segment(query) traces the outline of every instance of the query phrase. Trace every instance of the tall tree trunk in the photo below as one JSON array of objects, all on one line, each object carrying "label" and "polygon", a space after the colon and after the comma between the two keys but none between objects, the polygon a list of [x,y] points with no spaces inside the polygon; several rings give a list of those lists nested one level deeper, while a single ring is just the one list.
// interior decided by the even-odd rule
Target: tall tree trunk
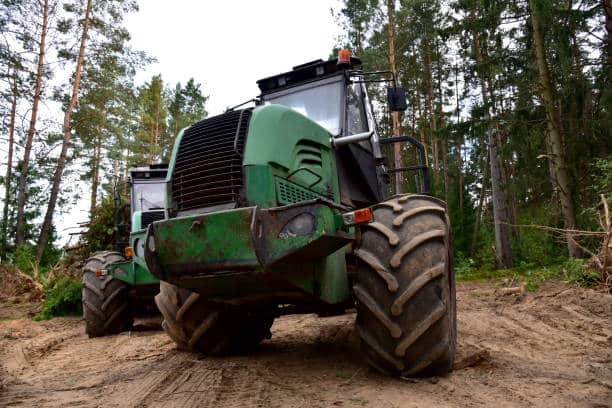
[{"label": "tall tree trunk", "polygon": [[463,140],[463,136],[459,130],[460,118],[459,91],[458,93],[458,68],[455,64],[455,76],[456,110],[457,130],[458,128],[457,137],[457,143],[458,165],[458,178],[459,200],[460,228],[463,229],[464,206],[463,177],[463,158],[462,154]]},{"label": "tall tree trunk", "polygon": [[427,39],[424,44],[424,59],[425,75],[427,90],[425,102],[425,114],[429,117],[430,140],[433,162],[433,172],[434,178],[437,178],[439,163],[439,158],[437,141],[436,136],[437,125],[436,116],[434,105],[435,101],[433,76],[432,69],[431,45]]},{"label": "tall tree trunk", "polygon": [[427,143],[426,136],[424,130],[424,114],[422,109],[421,96],[420,98],[421,92],[421,84],[417,75],[416,82],[416,95],[418,115],[417,123],[419,129],[420,141],[425,148],[425,152],[427,155]]},{"label": "tall tree trunk", "polygon": [[90,205],[90,220],[94,220],[93,219],[94,212],[97,204],[97,193],[99,182],[99,173],[101,157],[102,131],[99,126],[94,161],[94,166],[92,180],[91,202]]},{"label": "tall tree trunk", "polygon": [[[564,224],[566,230],[576,230],[576,217],[565,158],[562,129],[559,113],[557,109],[558,104],[548,65],[546,60],[544,39],[538,7],[538,0],[529,0],[531,19],[533,30],[533,46],[535,50],[536,63],[539,76],[540,96],[546,111],[547,125],[547,150],[549,154],[548,158],[552,163],[550,176],[553,187],[557,190],[561,208]],[[568,253],[570,257],[579,257],[581,253],[572,233],[567,233],[567,240]]]},{"label": "tall tree trunk", "polygon": [[477,241],[479,236],[482,216],[486,193],[486,183],[488,174],[487,173],[489,166],[488,160],[484,159],[485,163],[482,167],[482,184],[479,199],[479,203],[477,208],[477,212],[470,250],[470,255],[472,256],[475,254]]},{"label": "tall tree trunk", "polygon": [[27,134],[20,174],[17,197],[17,219],[15,243],[18,245],[24,243],[25,239],[25,219],[26,189],[27,179],[29,168],[29,161],[34,137],[37,118],[38,108],[41,92],[45,52],[45,45],[47,32],[49,8],[49,0],[44,0],[43,7],[43,23],[42,23],[37,66],[37,70],[30,122]]},{"label": "tall tree trunk", "polygon": [[444,191],[445,201],[448,205],[449,199],[449,177],[448,170],[447,155],[448,143],[446,139],[443,139],[441,144],[442,150],[443,177],[444,183]]},{"label": "tall tree trunk", "polygon": [[15,68],[13,75],[13,86],[12,88],[13,98],[11,102],[10,121],[9,128],[9,142],[8,149],[7,168],[5,182],[5,189],[3,213],[2,224],[2,234],[0,240],[0,246],[1,254],[5,255],[7,247],[8,238],[7,234],[8,228],[8,209],[10,198],[10,189],[12,174],[12,165],[14,142],[15,121],[18,92],[17,83],[17,72]]},{"label": "tall tree trunk", "polygon": [[493,220],[495,235],[497,267],[501,269],[511,268],[513,264],[509,237],[508,218],[505,195],[502,185],[501,157],[498,147],[498,143],[495,128],[491,117],[488,84],[489,78],[484,71],[486,62],[485,53],[479,38],[478,33],[473,33],[478,65],[479,65],[478,74],[480,78],[482,98],[485,109],[485,119],[487,123],[489,158],[491,177],[493,208]]},{"label": "tall tree trunk", "polygon": [[[437,104],[438,113],[437,117],[439,122],[439,129],[441,130],[445,128],[445,121],[443,109],[442,75],[441,74],[442,70],[440,62],[440,54],[436,42],[436,54],[437,58],[436,63],[438,73],[437,88],[438,106]],[[442,165],[444,188],[445,203],[449,203],[449,179],[447,158],[448,148],[448,136],[446,136],[441,140],[440,147],[442,150]],[[436,147],[436,151],[438,151],[438,147]]]},{"label": "tall tree trunk", "polygon": [[[395,7],[394,0],[387,0],[388,24],[389,59],[390,70],[391,70],[395,78],[397,78],[397,74],[395,56],[394,30],[395,22]],[[398,168],[402,167],[402,159],[401,144],[396,142],[393,146],[394,150],[394,167]],[[404,177],[402,172],[395,172],[395,180],[396,194],[401,194],[405,192],[404,183]],[[392,134],[395,136],[400,136],[400,131],[399,112],[392,112]]]},{"label": "tall tree trunk", "polygon": [[463,229],[464,221],[463,223],[464,211],[464,202],[463,179],[463,161],[462,154],[463,140],[462,135],[459,134],[457,143],[458,165],[458,178],[459,200],[459,207],[460,225]]},{"label": "tall tree trunk", "polygon": [[80,45],[78,57],[75,69],[75,78],[71,98],[65,112],[63,124],[63,140],[62,147],[58,162],[53,178],[53,183],[47,209],[41,229],[40,235],[37,248],[37,262],[41,260],[45,249],[52,224],[53,215],[65,166],[67,154],[71,138],[71,130],[70,123],[71,115],[77,103],[82,69],[84,58],[92,4],[92,0],[88,0],[87,3],[82,34],[80,41]]},{"label": "tall tree trunk", "polygon": [[[496,142],[493,128],[489,125],[488,131],[489,155],[492,191],[496,249],[497,265],[499,269],[507,269],[512,267],[512,257],[509,237],[508,218],[505,196],[502,186],[502,182],[500,156]],[[483,80],[481,87],[485,88],[486,86]],[[489,117],[488,121],[492,120]]]},{"label": "tall tree trunk", "polygon": [[607,32],[606,38],[607,46],[606,44],[607,54],[608,80],[612,82],[612,0],[603,0],[604,12],[605,18],[606,34]]}]

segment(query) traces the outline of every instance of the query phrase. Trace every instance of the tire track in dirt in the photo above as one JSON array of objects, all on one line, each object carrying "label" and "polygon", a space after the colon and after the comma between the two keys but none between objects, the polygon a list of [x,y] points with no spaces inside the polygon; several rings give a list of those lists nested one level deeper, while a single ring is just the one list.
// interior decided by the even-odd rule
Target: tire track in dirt
[{"label": "tire track in dirt", "polygon": [[353,330],[354,314],[325,318],[309,315],[287,316],[278,319],[272,329],[273,337],[251,355],[220,358],[210,358],[176,350],[174,344],[162,332],[134,332],[101,338],[87,339],[81,320],[61,318],[45,322],[26,320],[0,320],[0,406],[81,407],[276,407],[452,407],[479,406],[606,407],[612,399],[612,297],[590,290],[567,288],[559,284],[549,284],[536,293],[506,296],[495,294],[494,283],[458,285],[458,362],[481,352],[487,357],[475,365],[463,368],[444,378],[403,380],[384,377],[370,370],[361,360],[358,341]]}]

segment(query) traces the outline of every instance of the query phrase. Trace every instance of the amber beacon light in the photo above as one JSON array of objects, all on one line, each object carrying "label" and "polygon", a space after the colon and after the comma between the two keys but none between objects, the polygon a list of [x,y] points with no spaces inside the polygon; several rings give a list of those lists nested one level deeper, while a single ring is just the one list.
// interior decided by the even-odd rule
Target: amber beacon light
[{"label": "amber beacon light", "polygon": [[349,64],[350,62],[350,53],[348,49],[341,49],[338,54],[338,64]]}]

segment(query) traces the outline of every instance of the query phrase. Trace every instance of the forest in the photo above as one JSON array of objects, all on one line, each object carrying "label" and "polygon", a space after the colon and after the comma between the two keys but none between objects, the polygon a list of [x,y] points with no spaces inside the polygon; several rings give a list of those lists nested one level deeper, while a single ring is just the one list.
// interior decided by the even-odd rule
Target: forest
[{"label": "forest", "polygon": [[[323,51],[334,58],[341,47],[362,59],[366,71],[391,70],[408,96],[408,109],[400,115],[386,112],[384,87],[370,86],[381,137],[403,134],[414,136],[426,146],[433,183],[433,194],[447,201],[453,230],[456,272],[459,278],[495,276],[500,269],[530,277],[535,286],[538,278],[552,274],[577,283],[589,283],[606,278],[583,269],[610,239],[610,226],[604,211],[612,196],[612,88],[612,2],[608,0],[501,0],[344,0],[331,5],[333,18],[341,28],[334,50]],[[135,0],[2,0],[0,7],[0,129],[3,197],[0,236],[0,260],[29,273],[62,275],[57,266],[67,259],[81,258],[112,245],[113,188],[125,180],[128,168],[167,160],[178,130],[206,116],[206,86],[190,79],[171,85],[160,74],[139,85],[134,77],[156,58],[132,48],[124,17],[139,10]],[[58,218],[80,202],[89,202],[89,222],[68,249],[59,245],[60,232],[75,225],[57,225]],[[414,152],[408,149],[390,153],[388,158],[407,165],[414,161]],[[415,183],[408,177],[393,180],[395,191],[410,191]]]},{"label": "forest", "polygon": [[[2,180],[4,195],[0,242],[0,258],[20,265],[22,269],[30,270],[30,261],[49,269],[63,253],[57,242],[59,234],[53,221],[83,200],[88,201],[91,216],[112,197],[112,186],[125,179],[129,167],[166,160],[178,130],[206,116],[205,104],[207,99],[200,84],[191,79],[175,84],[164,83],[161,75],[156,75],[144,84],[135,85],[134,76],[155,58],[131,47],[129,33],[123,25],[124,16],[138,11],[136,1],[69,1],[51,0],[28,2],[7,0],[2,2],[0,21],[2,40],[0,47],[1,74],[2,154],[7,160]],[[112,235],[104,225],[102,235]],[[100,247],[111,241],[104,236]],[[59,227],[64,231],[75,224]],[[90,193],[89,197],[83,196],[84,191]]]},{"label": "forest", "polygon": [[[450,210],[458,277],[463,275],[485,276],[475,271],[514,269],[519,272],[554,269],[554,265],[564,265],[558,270],[567,280],[592,278],[581,273],[572,277],[570,271],[597,252],[609,229],[602,215],[610,199],[612,170],[611,98],[612,50],[609,35],[612,28],[612,10],[610,1],[558,1],[554,0],[498,1],[478,0],[410,1],[347,0],[335,14],[345,33],[337,42],[360,56],[368,70],[392,70],[407,92],[408,108],[400,117],[379,116],[379,131],[387,135],[409,134],[418,139],[427,147],[430,167],[433,173],[434,195],[447,201]],[[388,156],[405,164],[414,160],[412,151],[402,151],[396,156],[390,151]],[[410,188],[410,179],[394,180],[398,192]],[[384,106],[382,87],[374,99]]]}]

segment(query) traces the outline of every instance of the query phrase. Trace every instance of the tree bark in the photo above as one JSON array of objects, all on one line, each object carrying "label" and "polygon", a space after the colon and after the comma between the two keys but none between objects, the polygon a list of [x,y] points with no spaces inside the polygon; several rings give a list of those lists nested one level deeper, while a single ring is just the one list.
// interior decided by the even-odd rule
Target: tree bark
[{"label": "tree bark", "polygon": [[[463,160],[462,153],[463,141],[463,137],[459,130],[457,133],[457,143],[458,165],[458,178],[459,200],[460,228],[463,229],[464,207],[463,176],[462,172],[463,170]],[[457,129],[459,129],[460,119],[459,91],[458,88],[458,68],[455,64],[455,87],[456,105],[457,125]]]},{"label": "tree bark", "polygon": [[[546,111],[547,131],[547,145],[548,159],[553,164],[549,166],[552,185],[557,191],[566,230],[576,230],[576,218],[569,178],[566,164],[561,123],[559,113],[557,109],[558,103],[548,65],[546,59],[544,37],[538,7],[538,0],[529,0],[531,19],[533,30],[533,42],[540,85],[540,96]],[[567,233],[567,240],[568,253],[570,257],[579,257],[581,253],[572,233]]]},{"label": "tree bark", "polygon": [[[439,122],[439,129],[441,130],[445,128],[445,121],[443,109],[442,74],[441,76],[442,68],[440,62],[440,55],[438,47],[436,45],[436,54],[437,58],[436,62],[438,73],[437,89],[438,105],[437,107],[438,111],[437,117]],[[448,205],[449,199],[449,179],[447,158],[448,148],[448,136],[445,136],[441,141],[439,148],[442,149],[442,165],[444,188],[445,201]],[[436,152],[438,152],[438,145],[436,140]]]},{"label": "tree bark", "polygon": [[443,139],[441,144],[442,150],[442,159],[443,171],[444,189],[444,193],[445,201],[448,205],[449,201],[449,177],[448,170],[447,155],[448,143],[446,139]]},{"label": "tree bark", "polygon": [[457,147],[458,161],[458,179],[459,201],[459,209],[460,223],[461,229],[464,224],[463,222],[464,212],[464,201],[463,180],[463,176],[462,172],[463,165],[462,154],[463,140],[462,135],[458,135]]},{"label": "tree bark", "polygon": [[419,130],[420,141],[425,148],[426,155],[427,153],[427,142],[423,124],[424,122],[424,114],[422,109],[421,96],[420,98],[421,92],[421,84],[417,75],[416,82],[416,96],[418,113],[418,117],[417,121]]},{"label": "tree bark", "polygon": [[5,182],[5,189],[3,213],[2,224],[2,234],[0,242],[1,242],[0,248],[2,252],[2,255],[5,255],[8,241],[8,209],[10,198],[10,189],[12,174],[12,165],[14,142],[15,121],[18,92],[17,83],[17,73],[16,69],[14,71],[12,93],[13,98],[11,102],[10,120],[9,129],[9,140],[8,151],[7,166]]},{"label": "tree bark", "polygon": [[17,197],[17,219],[15,245],[23,244],[25,240],[25,219],[26,189],[27,179],[29,168],[29,161],[35,132],[39,102],[41,93],[45,52],[45,45],[47,32],[49,8],[49,1],[45,0],[43,4],[43,23],[42,23],[37,66],[37,70],[30,122],[27,134],[23,157],[21,165]]},{"label": "tree bark", "polygon": [[[395,56],[394,30],[395,20],[395,7],[394,0],[387,0],[388,24],[389,59],[390,69],[396,79],[397,75]],[[402,159],[401,144],[398,143],[393,144],[394,152],[394,167],[398,168],[402,167]],[[396,194],[400,194],[404,193],[404,178],[402,172],[395,172],[395,180]],[[399,112],[392,112],[392,132],[394,136],[400,136]]]},{"label": "tree bark", "polygon": [[437,178],[439,163],[439,158],[437,141],[435,133],[436,133],[437,127],[436,117],[434,105],[434,88],[432,68],[431,45],[427,39],[424,43],[424,59],[425,75],[427,90],[425,102],[425,114],[429,116],[430,141],[429,141],[432,150],[433,172],[434,178]]},{"label": "tree bark", "polygon": [[92,0],[88,0],[87,3],[78,57],[75,69],[75,78],[71,98],[65,112],[63,124],[63,140],[62,147],[57,166],[54,173],[52,188],[47,209],[41,230],[37,248],[37,262],[41,260],[45,249],[52,224],[53,215],[65,166],[67,154],[71,138],[71,128],[70,123],[71,115],[77,103],[82,69],[84,58],[92,4]]},{"label": "tree bark", "polygon": [[485,164],[482,168],[482,185],[479,199],[479,203],[477,208],[477,212],[470,250],[470,255],[472,256],[475,254],[476,246],[479,234],[486,192],[486,182],[488,174],[487,173],[489,166],[488,160],[484,160]]},{"label": "tree bark", "polygon": [[605,19],[606,32],[607,34],[606,39],[607,45],[606,43],[607,54],[608,80],[612,82],[612,0],[603,0]]},{"label": "tree bark", "polygon": [[487,123],[487,127],[489,158],[491,177],[493,208],[493,220],[495,235],[495,244],[497,263],[497,267],[501,269],[511,268],[513,264],[509,235],[508,218],[505,195],[502,185],[501,157],[498,148],[498,143],[494,125],[491,117],[488,84],[489,78],[484,71],[486,61],[485,56],[485,52],[479,38],[478,33],[474,32],[473,34],[476,53],[479,69],[477,69],[480,80],[482,97],[485,108],[485,119]]},{"label": "tree bark", "polygon": [[92,189],[91,193],[90,214],[90,220],[93,220],[94,212],[97,205],[97,191],[99,183],[99,171],[101,159],[102,130],[98,127],[98,135],[97,139],[95,155],[94,160],[94,170],[92,178]]}]

